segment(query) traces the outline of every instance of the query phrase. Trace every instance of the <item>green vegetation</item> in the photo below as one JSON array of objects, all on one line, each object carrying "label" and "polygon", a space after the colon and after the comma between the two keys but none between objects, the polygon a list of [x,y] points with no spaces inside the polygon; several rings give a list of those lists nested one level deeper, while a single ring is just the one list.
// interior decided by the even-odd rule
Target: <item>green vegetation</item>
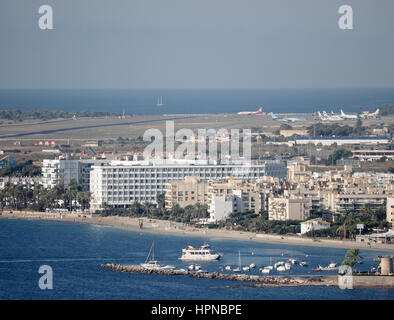
[{"label": "green vegetation", "polygon": [[72,180],[66,188],[63,184],[56,185],[53,189],[45,189],[40,186],[30,189],[24,186],[7,183],[0,191],[0,209],[20,210],[25,209],[44,212],[47,209],[61,209],[70,210],[80,209],[84,210],[89,208],[90,195],[90,191],[83,191],[76,181]]},{"label": "green vegetation", "polygon": [[352,152],[345,149],[337,149],[334,153],[329,156],[326,162],[326,165],[335,165],[337,160],[344,158],[348,158],[352,156],[353,155]]},{"label": "green vegetation", "polygon": [[0,110],[0,119],[11,120],[16,121],[20,121],[32,119],[46,120],[62,118],[66,119],[71,118],[75,115],[77,118],[88,117],[120,116],[119,113],[99,111],[76,111],[50,110],[18,110]]},{"label": "green vegetation", "polygon": [[230,229],[234,230],[265,233],[282,234],[286,234],[290,233],[292,234],[299,233],[301,229],[300,225],[300,221],[268,221],[268,211],[263,211],[259,214],[252,212],[248,211],[243,213],[234,213],[230,214],[229,218],[224,221],[220,221],[218,224],[218,227]]},{"label": "green vegetation", "polygon": [[356,264],[360,262],[363,258],[360,254],[360,250],[358,249],[349,249],[346,254],[345,259],[342,263],[342,265],[346,265],[351,267],[353,270],[354,271]]},{"label": "green vegetation", "polygon": [[358,233],[357,224],[364,224],[364,230],[361,232],[365,234],[371,233],[373,228],[383,229],[388,227],[388,223],[386,219],[386,213],[385,206],[374,210],[367,206],[366,206],[359,212],[350,212],[342,216],[337,217],[331,227],[327,229],[311,231],[306,234],[306,236],[315,237],[345,238],[350,238],[354,239],[356,234]]},{"label": "green vegetation", "polygon": [[349,126],[350,125],[329,124],[317,123],[307,128],[309,135],[317,137],[321,136],[324,137],[330,137],[334,136],[339,137],[356,136],[360,135],[365,134],[366,128],[362,126],[362,122],[361,119],[358,119],[355,127]]},{"label": "green vegetation", "polygon": [[104,210],[96,212],[102,216],[115,216],[138,217],[146,217],[154,219],[171,220],[178,222],[191,223],[203,218],[207,218],[209,216],[206,205],[202,205],[198,203],[194,205],[189,205],[183,208],[182,208],[177,204],[170,210],[166,210],[164,207],[164,194],[157,194],[157,206],[151,203],[146,202],[142,204],[134,201],[129,208],[115,208],[104,203]]},{"label": "green vegetation", "polygon": [[19,162],[14,166],[9,165],[5,168],[0,170],[0,177],[8,176],[15,177],[31,177],[40,176],[41,174],[41,167],[32,164],[32,160],[28,160],[30,161],[23,162]]}]

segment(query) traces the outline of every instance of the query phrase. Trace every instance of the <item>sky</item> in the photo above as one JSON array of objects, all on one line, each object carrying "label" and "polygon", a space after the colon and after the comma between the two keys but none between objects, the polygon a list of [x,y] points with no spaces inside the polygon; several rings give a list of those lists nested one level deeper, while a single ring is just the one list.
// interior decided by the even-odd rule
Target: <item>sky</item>
[{"label": "sky", "polygon": [[[0,88],[333,88],[394,87],[394,1],[388,0],[110,0],[0,0]],[[54,30],[39,30],[39,6],[47,4],[53,7]],[[340,30],[338,26],[339,15],[338,10],[343,4],[352,5],[354,30]]]}]

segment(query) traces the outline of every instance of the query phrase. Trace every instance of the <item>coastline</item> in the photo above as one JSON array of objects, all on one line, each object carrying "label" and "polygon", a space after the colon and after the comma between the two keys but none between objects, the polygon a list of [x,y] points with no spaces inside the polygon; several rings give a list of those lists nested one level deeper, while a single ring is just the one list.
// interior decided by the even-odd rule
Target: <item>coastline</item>
[{"label": "coastline", "polygon": [[[304,238],[297,236],[293,236],[265,234],[259,234],[248,232],[218,229],[196,228],[185,224],[172,221],[144,218],[137,218],[113,216],[104,217],[80,214],[68,214],[25,211],[1,211],[0,218],[11,219],[44,220],[62,221],[78,223],[86,223],[96,225],[108,226],[136,231],[157,233],[181,236],[216,238],[231,240],[249,241],[253,242],[309,246],[342,248],[347,249],[355,248],[359,249],[370,250],[389,251],[394,252],[394,244],[382,244],[376,243],[369,245],[362,243],[349,240],[336,240],[320,239],[316,241],[310,238]],[[144,227],[138,227],[141,220]]]}]

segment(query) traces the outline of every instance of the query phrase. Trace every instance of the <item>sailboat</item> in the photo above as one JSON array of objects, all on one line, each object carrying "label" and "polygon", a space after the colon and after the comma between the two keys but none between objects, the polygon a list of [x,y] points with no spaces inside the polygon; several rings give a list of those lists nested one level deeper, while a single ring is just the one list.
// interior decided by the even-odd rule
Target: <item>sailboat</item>
[{"label": "sailboat", "polygon": [[[141,263],[140,266],[146,269],[150,269],[159,270],[159,269],[164,270],[170,270],[175,269],[175,267],[170,265],[166,265],[160,264],[156,259],[155,261],[154,252],[154,242],[153,242],[147,257],[144,263]],[[152,258],[150,261],[149,259],[151,255],[152,253]]]},{"label": "sailboat", "polygon": [[238,267],[233,269],[234,272],[241,272],[241,259],[240,252],[239,250],[238,260],[239,264],[238,262],[239,266]]},{"label": "sailboat", "polygon": [[156,104],[157,107],[160,107],[166,105],[163,103],[163,99],[161,95],[158,99],[157,103]]}]

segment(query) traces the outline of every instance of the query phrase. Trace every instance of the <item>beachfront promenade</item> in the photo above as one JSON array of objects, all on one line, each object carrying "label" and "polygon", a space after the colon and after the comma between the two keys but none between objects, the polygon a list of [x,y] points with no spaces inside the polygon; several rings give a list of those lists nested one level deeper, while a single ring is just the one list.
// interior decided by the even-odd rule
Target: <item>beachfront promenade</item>
[{"label": "beachfront promenade", "polygon": [[[110,226],[120,228],[175,235],[182,236],[195,236],[205,238],[218,238],[232,240],[237,240],[270,243],[277,243],[297,245],[342,248],[352,248],[374,250],[394,251],[394,244],[372,243],[370,244],[348,240],[317,239],[295,236],[264,234],[258,234],[250,232],[246,232],[220,229],[196,228],[185,224],[166,220],[160,220],[144,218],[135,218],[114,216],[104,217],[81,213],[77,214],[48,212],[18,211],[7,211],[1,211],[1,217],[6,218],[51,220],[93,224]],[[142,221],[142,228],[139,227]]]}]

